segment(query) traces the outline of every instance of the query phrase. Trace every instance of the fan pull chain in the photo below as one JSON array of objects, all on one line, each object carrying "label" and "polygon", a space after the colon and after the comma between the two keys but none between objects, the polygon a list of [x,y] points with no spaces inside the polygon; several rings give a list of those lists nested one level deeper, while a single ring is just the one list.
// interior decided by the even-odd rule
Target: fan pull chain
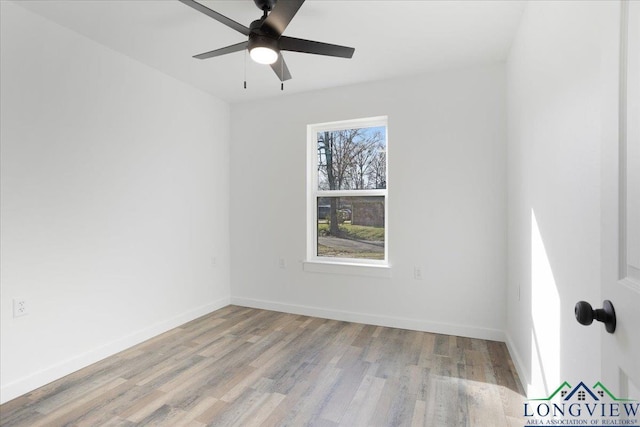
[{"label": "fan pull chain", "polygon": [[285,90],[284,89],[284,70],[283,72],[284,66],[284,59],[281,53],[280,52],[281,68],[281,91]]},{"label": "fan pull chain", "polygon": [[246,91],[247,87],[246,75],[247,71],[247,51],[245,48],[244,53],[244,88]]}]

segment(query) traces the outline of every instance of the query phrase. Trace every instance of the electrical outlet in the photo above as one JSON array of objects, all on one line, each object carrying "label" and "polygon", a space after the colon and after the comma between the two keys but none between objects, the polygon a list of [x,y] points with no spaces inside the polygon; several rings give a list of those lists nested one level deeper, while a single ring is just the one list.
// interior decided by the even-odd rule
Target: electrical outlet
[{"label": "electrical outlet", "polygon": [[422,271],[421,267],[417,266],[415,266],[414,269],[414,279],[417,280],[422,280]]},{"label": "electrical outlet", "polygon": [[285,259],[284,258],[280,258],[278,264],[280,269],[285,269],[286,267]]},{"label": "electrical outlet", "polygon": [[18,317],[23,316],[28,314],[28,306],[26,300],[23,298],[14,298],[13,303],[13,315],[14,317]]}]

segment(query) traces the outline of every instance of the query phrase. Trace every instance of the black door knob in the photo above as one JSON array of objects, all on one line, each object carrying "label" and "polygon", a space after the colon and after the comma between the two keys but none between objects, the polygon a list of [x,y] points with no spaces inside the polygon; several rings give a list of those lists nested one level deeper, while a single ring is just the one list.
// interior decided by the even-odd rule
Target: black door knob
[{"label": "black door knob", "polygon": [[583,325],[591,325],[594,319],[604,323],[607,332],[614,333],[616,328],[616,317],[614,308],[610,300],[605,300],[603,303],[603,308],[594,310],[589,302],[579,301],[575,307],[575,316],[578,322]]}]

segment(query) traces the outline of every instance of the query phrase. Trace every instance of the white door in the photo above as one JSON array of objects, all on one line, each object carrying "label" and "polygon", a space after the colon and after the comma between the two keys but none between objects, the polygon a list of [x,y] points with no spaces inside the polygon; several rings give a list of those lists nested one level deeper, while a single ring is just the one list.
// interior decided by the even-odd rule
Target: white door
[{"label": "white door", "polygon": [[607,333],[602,327],[602,364],[601,381],[618,397],[640,400],[640,1],[623,1],[615,19],[617,29],[612,32],[605,54],[609,70],[605,71],[606,82],[603,82],[605,101],[603,128],[602,209],[602,298],[612,302],[616,312],[617,326],[613,334]]}]

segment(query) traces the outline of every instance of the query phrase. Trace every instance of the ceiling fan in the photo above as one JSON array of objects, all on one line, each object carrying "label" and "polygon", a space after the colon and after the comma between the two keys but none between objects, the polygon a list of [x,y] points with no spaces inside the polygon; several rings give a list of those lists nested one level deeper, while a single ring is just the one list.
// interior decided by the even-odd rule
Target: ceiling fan
[{"label": "ceiling fan", "polygon": [[183,3],[233,29],[248,37],[246,41],[193,56],[198,59],[206,59],[248,49],[251,57],[254,61],[263,64],[269,64],[279,78],[281,82],[291,79],[291,75],[280,51],[289,51],[346,58],[352,58],[355,48],[284,36],[283,33],[305,0],[253,0],[257,7],[263,11],[262,17],[254,21],[247,27],[193,0],[178,0]]}]

